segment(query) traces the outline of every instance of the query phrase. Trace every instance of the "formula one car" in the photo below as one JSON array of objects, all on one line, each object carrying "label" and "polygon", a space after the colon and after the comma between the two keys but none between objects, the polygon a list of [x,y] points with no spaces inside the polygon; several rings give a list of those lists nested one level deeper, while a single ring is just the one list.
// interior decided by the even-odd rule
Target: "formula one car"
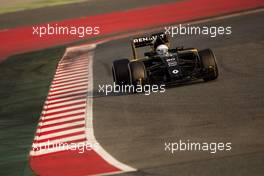
[{"label": "formula one car", "polygon": [[[129,59],[125,59],[115,60],[112,66],[112,70],[114,82],[118,85],[134,85],[157,84],[164,84],[166,85],[191,81],[199,79],[203,79],[204,81],[208,81],[215,80],[218,76],[218,70],[217,66],[216,59],[211,49],[199,50],[195,48],[179,48],[169,49],[170,43],[169,38],[166,34],[162,33],[157,33],[150,36],[144,37],[134,38],[131,42],[133,54],[133,58]],[[144,57],[140,58],[138,57],[137,48],[145,47],[147,46],[151,48],[150,52],[144,52]]]}]

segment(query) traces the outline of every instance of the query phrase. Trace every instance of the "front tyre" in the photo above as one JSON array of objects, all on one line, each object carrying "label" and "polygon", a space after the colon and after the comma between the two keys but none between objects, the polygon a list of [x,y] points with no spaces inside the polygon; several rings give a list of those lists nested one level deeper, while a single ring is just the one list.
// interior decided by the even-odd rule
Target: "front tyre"
[{"label": "front tyre", "polygon": [[129,60],[127,59],[119,59],[121,60],[117,60],[113,62],[112,69],[112,73],[114,82],[118,85],[128,85],[130,83],[129,72],[128,68]]},{"label": "front tyre", "polygon": [[130,82],[130,84],[135,86],[138,85],[144,85],[146,82],[147,78],[147,74],[145,66],[143,62],[139,61],[133,61],[135,62],[130,62],[129,65]]},{"label": "front tyre", "polygon": [[199,51],[199,54],[201,61],[203,69],[202,74],[203,75],[202,77],[204,81],[208,81],[215,80],[218,76],[218,69],[215,56],[211,49],[207,49]]}]

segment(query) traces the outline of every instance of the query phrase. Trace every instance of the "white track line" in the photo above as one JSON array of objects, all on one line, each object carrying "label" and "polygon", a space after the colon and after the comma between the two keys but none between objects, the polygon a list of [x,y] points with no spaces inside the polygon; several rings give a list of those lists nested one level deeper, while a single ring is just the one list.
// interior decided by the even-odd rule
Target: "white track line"
[{"label": "white track line", "polygon": [[71,60],[63,60],[63,62],[60,62],[59,67],[58,68],[62,66],[71,65],[73,64],[71,63],[77,63],[77,64],[85,62],[86,63],[87,63],[86,60],[87,62],[86,58],[77,58],[79,59]]},{"label": "white track line", "polygon": [[66,130],[59,132],[48,134],[42,135],[41,132],[38,136],[37,134],[37,139],[40,140],[47,139],[55,137],[57,137],[70,134],[73,133],[85,131],[85,128],[84,127],[80,127],[78,128],[77,128]]},{"label": "white track line", "polygon": [[62,93],[70,91],[78,90],[79,89],[84,89],[88,87],[85,85],[81,86],[79,86],[72,88],[59,90],[57,91],[53,91],[48,94],[50,95],[54,95],[55,94]]},{"label": "white track line", "polygon": [[87,80],[80,83],[77,83],[73,85],[69,85],[61,87],[57,87],[51,86],[50,90],[54,91],[58,90],[72,88],[70,87],[77,86],[82,86],[90,80]]},{"label": "white track line", "polygon": [[83,104],[73,105],[69,107],[59,108],[50,110],[46,110],[46,113],[50,113],[59,112],[64,110],[68,110],[78,108],[85,107],[86,104],[85,103],[81,103]]},{"label": "white track line", "polygon": [[83,91],[79,91],[67,93],[63,95],[54,95],[49,97],[48,100],[49,102],[54,101],[58,101],[56,100],[63,101],[61,100],[71,99],[75,97],[79,97],[78,96],[87,94],[87,91],[85,90],[81,90]]},{"label": "white track line", "polygon": [[76,70],[80,71],[85,70],[87,68],[86,65],[81,65],[83,66],[80,66],[76,68],[70,68],[56,71],[56,74],[59,74],[68,73],[72,71],[78,71]]},{"label": "white track line", "polygon": [[43,128],[39,128],[37,129],[37,133],[46,132],[56,130],[67,128],[79,125],[81,125],[85,124],[85,121],[78,121],[76,122],[68,123],[64,124],[51,127]]},{"label": "white track line", "polygon": [[50,140],[45,142],[34,142],[32,146],[35,147],[45,146],[54,144],[59,143],[67,142],[83,139],[85,139],[86,135],[85,137],[85,134],[79,134],[81,135],[77,135],[63,138],[54,140]]},{"label": "white track line", "polygon": [[[66,147],[63,147],[61,143],[59,143],[55,143],[54,145],[58,144],[57,145],[57,147],[55,146],[54,147],[52,146],[44,148],[40,149],[42,150],[35,151],[31,151],[30,154],[33,156],[35,156],[47,154],[57,152],[68,150],[76,150],[76,146],[85,146],[87,142],[79,142],[77,143],[75,142],[71,144],[66,145],[70,148],[69,149],[65,149]],[[41,145],[40,145],[40,147],[46,147]],[[59,147],[59,144],[60,144],[61,144],[60,146],[62,147]],[[63,145],[65,146],[65,144]],[[71,147],[72,145],[72,149]]]},{"label": "white track line", "polygon": [[73,60],[69,60],[65,59],[67,60],[63,59],[65,60],[59,64],[57,68],[68,67],[79,65],[83,63],[87,64],[87,62],[86,58],[75,57],[75,59]]},{"label": "white track line", "polygon": [[80,74],[79,74],[77,75],[71,75],[67,77],[63,77],[55,79],[53,79],[53,82],[70,81],[68,80],[79,78],[85,77],[88,75],[86,74],[82,74],[84,75]]},{"label": "white track line", "polygon": [[87,78],[83,78],[81,79],[75,80],[64,83],[58,83],[54,82],[52,83],[54,87],[62,87],[66,85],[73,84],[71,85],[77,84],[81,83],[79,82],[87,81]]},{"label": "white track line", "polygon": [[59,123],[66,124],[70,121],[72,120],[76,120],[80,119],[81,122],[84,118],[85,120],[85,117],[83,116],[72,116],[74,117],[69,117],[62,119],[53,120],[45,122],[41,122],[40,127],[48,125],[51,125]]},{"label": "white track line", "polygon": [[87,76],[87,73],[78,73],[80,74],[75,74],[71,75],[58,77],[59,78],[54,77],[53,81],[58,81],[72,78],[76,77]]},{"label": "white track line", "polygon": [[69,63],[65,64],[60,64],[57,68],[56,72],[60,70],[64,70],[62,69],[67,70],[69,68],[76,68],[83,65],[87,65],[87,60],[84,60],[80,61],[73,61]]},{"label": "white track line", "polygon": [[73,61],[69,63],[65,64],[60,64],[57,68],[58,70],[56,71],[63,69],[71,68],[78,67],[78,66],[86,64],[87,66],[87,60],[84,59],[84,60]]},{"label": "white track line", "polygon": [[58,98],[59,100],[60,96],[62,98],[66,96],[67,98],[69,96],[70,97],[77,94],[83,94],[87,93],[87,90],[85,89],[83,90],[81,90],[73,92],[66,92],[62,94],[56,95],[49,95],[49,99]]},{"label": "white track line", "polygon": [[[90,142],[98,144],[98,147],[96,151],[103,159],[115,167],[118,168],[124,172],[133,171],[137,170],[136,169],[129,166],[123,163],[122,163],[113,157],[107,152],[105,151],[103,147],[99,144],[94,135],[93,120],[93,100],[92,95],[88,95],[87,98],[86,118],[86,137]],[[89,74],[88,79],[89,77],[90,82],[88,85],[88,92],[93,92],[93,61],[94,53],[91,53],[90,51],[90,62],[91,60],[88,70]],[[96,47],[96,45],[93,46]]]},{"label": "white track line", "polygon": [[56,125],[52,124],[51,125],[53,126],[48,125],[48,128],[47,125],[44,125],[43,122],[40,122],[37,129],[41,130],[40,131],[44,129],[56,128],[57,127],[59,128],[63,125],[71,124],[75,124],[75,123],[79,122],[83,124],[85,124],[85,116],[82,117],[78,119],[74,122],[67,123],[70,121],[61,122],[63,123],[59,124],[54,124]]},{"label": "white track line", "polygon": [[[68,115],[71,117],[60,118],[62,119],[57,119],[58,122],[63,122],[60,120],[66,120],[75,117],[77,118],[78,116],[79,118],[83,115],[73,115],[73,114],[85,112],[85,108],[82,108],[84,109],[76,110],[72,111],[58,114],[47,116],[42,117],[41,120],[51,119],[56,118],[62,117]],[[57,120],[49,120],[51,121],[44,122],[42,122],[46,124],[45,125],[49,122],[55,121],[54,122]],[[74,116],[71,116],[72,115]]]},{"label": "white track line", "polygon": [[47,104],[51,103],[55,103],[63,101],[72,101],[72,99],[79,99],[77,98],[82,99],[83,99],[84,95],[85,94],[75,94],[77,95],[73,95],[69,97],[65,97],[61,98],[63,97],[57,99],[51,100],[52,99],[47,99],[47,103],[46,101]]},{"label": "white track line", "polygon": [[73,71],[69,73],[60,73],[56,74],[54,78],[61,78],[66,76],[80,74],[81,73],[85,73],[85,70],[75,70],[77,71]]},{"label": "white track line", "polygon": [[61,106],[68,105],[74,103],[78,103],[82,102],[86,100],[86,98],[82,98],[82,99],[73,100],[60,103],[52,104],[46,104],[46,106],[44,107],[49,108],[55,108]]},{"label": "white track line", "polygon": [[53,83],[56,84],[63,82],[68,82],[72,80],[81,79],[83,79],[87,77],[87,75],[82,75],[84,76],[75,76],[67,79],[67,78],[62,79],[64,80],[53,80]]},{"label": "white track line", "polygon": [[70,65],[67,65],[58,67],[55,73],[57,73],[61,71],[72,70],[82,68],[88,65],[88,63],[86,62],[82,62],[84,63],[79,63],[75,65],[75,63],[72,63],[71,67]]}]

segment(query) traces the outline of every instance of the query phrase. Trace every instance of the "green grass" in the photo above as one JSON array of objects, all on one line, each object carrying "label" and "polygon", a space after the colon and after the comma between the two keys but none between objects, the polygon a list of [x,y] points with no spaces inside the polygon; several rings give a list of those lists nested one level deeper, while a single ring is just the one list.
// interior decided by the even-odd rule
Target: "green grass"
[{"label": "green grass", "polygon": [[11,3],[7,5],[3,4],[1,4],[0,10],[0,14],[8,13],[13,12],[25,10],[33,9],[50,6],[61,5],[65,4],[74,3],[85,1],[86,0],[36,0],[32,1],[26,2],[17,2]]},{"label": "green grass", "polygon": [[5,175],[12,176],[23,175],[27,176],[33,174],[28,166],[28,154],[30,150],[37,124],[39,119],[43,104],[46,98],[51,81],[53,77],[58,62],[64,52],[64,47],[54,48],[36,52],[13,56],[6,60],[0,64],[0,156],[0,175]]}]

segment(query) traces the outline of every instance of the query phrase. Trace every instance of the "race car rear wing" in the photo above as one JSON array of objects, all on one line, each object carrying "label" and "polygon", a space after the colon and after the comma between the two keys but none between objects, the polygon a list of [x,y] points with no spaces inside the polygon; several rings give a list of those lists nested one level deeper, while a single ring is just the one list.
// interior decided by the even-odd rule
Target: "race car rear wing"
[{"label": "race car rear wing", "polygon": [[166,34],[164,33],[158,33],[154,34],[150,35],[152,36],[148,36],[140,37],[132,39],[132,43],[135,47],[135,48],[147,46],[153,45],[153,41],[157,39],[158,37],[164,41],[166,43],[168,42],[168,38]]},{"label": "race car rear wing", "polygon": [[169,40],[167,35],[165,33],[161,32],[162,33],[157,33],[153,34],[150,36],[146,36],[135,38],[134,37],[131,41],[131,44],[133,52],[133,59],[137,59],[137,55],[136,48],[148,46],[153,46],[153,48],[154,50],[156,46],[154,45],[165,44],[169,44]]}]

